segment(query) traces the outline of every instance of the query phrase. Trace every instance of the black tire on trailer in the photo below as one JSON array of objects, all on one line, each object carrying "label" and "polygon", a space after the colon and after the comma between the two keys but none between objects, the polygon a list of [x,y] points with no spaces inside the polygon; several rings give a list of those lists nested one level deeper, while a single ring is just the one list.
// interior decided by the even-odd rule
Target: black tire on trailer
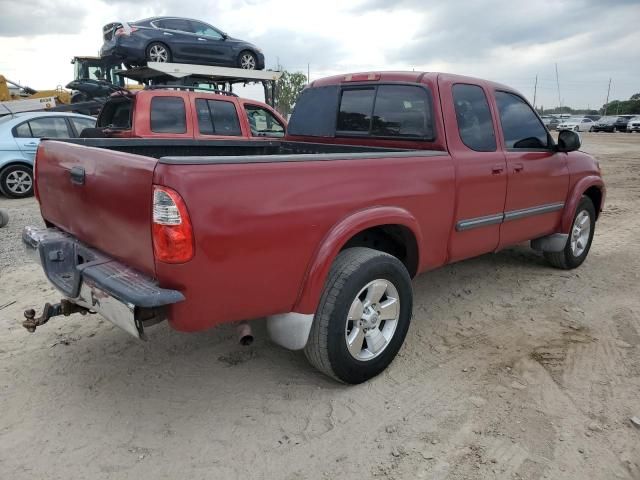
[{"label": "black tire on trailer", "polygon": [[0,192],[9,198],[25,198],[33,195],[33,169],[25,165],[18,164],[7,167],[0,172]]},{"label": "black tire on trailer", "polygon": [[583,196],[577,206],[568,239],[564,249],[560,252],[544,252],[545,259],[553,266],[560,269],[572,269],[581,265],[584,261],[589,253],[592,242],[595,229],[596,212],[593,203],[589,197]]},{"label": "black tire on trailer", "polygon": [[402,345],[408,330],[412,314],[413,295],[410,276],[404,265],[395,257],[383,252],[363,247],[354,247],[342,251],[333,263],[324,288],[305,350],[306,357],[317,369],[339,381],[350,384],[361,383],[379,374],[392,362]]}]

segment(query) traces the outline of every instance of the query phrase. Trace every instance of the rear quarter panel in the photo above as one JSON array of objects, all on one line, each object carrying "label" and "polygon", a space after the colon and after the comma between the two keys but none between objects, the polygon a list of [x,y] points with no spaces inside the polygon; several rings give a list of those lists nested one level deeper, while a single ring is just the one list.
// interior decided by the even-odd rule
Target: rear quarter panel
[{"label": "rear quarter panel", "polygon": [[[176,189],[185,200],[193,225],[196,248],[194,260],[180,265],[156,263],[157,276],[163,287],[179,289],[186,295],[186,301],[172,306],[170,318],[174,328],[186,331],[202,330],[220,323],[292,311],[314,258],[332,228],[352,215],[370,207],[391,206],[406,210],[422,228],[423,243],[420,248],[420,270],[441,265],[446,261],[447,239],[451,228],[454,190],[454,175],[450,157],[443,156],[242,164],[176,165],[158,164],[153,182]],[[316,305],[311,305],[299,313],[313,313]]]}]

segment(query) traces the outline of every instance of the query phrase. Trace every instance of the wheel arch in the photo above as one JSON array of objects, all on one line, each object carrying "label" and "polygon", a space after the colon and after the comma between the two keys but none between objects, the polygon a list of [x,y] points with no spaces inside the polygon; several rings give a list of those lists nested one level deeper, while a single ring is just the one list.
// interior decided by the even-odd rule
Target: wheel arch
[{"label": "wheel arch", "polygon": [[310,263],[293,310],[300,313],[312,313],[316,310],[327,276],[332,264],[339,253],[346,248],[363,246],[389,253],[399,258],[407,269],[411,277],[415,276],[419,270],[422,238],[418,222],[408,211],[397,207],[373,207],[352,214],[338,222],[323,238]]},{"label": "wheel arch", "polygon": [[25,166],[31,169],[32,171],[34,168],[34,164],[26,160],[22,159],[14,159],[16,160],[11,160],[7,162],[0,165],[0,175],[2,175],[2,172],[7,168],[18,165]]},{"label": "wheel arch", "polygon": [[580,180],[574,187],[565,207],[562,219],[561,230],[562,233],[568,233],[571,227],[577,206],[583,196],[590,198],[594,205],[596,213],[596,219],[598,219],[604,203],[606,191],[602,178],[597,176],[588,176]]}]

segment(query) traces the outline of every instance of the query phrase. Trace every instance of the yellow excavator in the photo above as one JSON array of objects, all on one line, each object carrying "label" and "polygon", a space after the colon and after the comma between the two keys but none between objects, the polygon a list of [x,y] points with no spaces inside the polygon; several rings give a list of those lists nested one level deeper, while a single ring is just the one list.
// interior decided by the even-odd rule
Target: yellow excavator
[{"label": "yellow excavator", "polygon": [[57,105],[71,103],[71,93],[60,86],[52,90],[36,90],[27,86],[23,86],[0,75],[0,105],[7,107],[5,108],[0,108],[0,116],[7,110],[14,113],[24,111],[54,108]]}]

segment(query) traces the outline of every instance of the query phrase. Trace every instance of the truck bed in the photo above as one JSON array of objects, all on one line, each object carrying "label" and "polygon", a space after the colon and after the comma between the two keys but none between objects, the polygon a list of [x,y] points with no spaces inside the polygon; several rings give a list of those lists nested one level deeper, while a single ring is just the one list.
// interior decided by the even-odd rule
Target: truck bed
[{"label": "truck bed", "polygon": [[[403,152],[407,155],[424,155],[428,156],[445,154],[445,152],[433,150],[418,150],[334,144],[285,141],[278,140],[257,142],[249,140],[198,140],[194,139],[174,140],[170,139],[106,138],[78,138],[74,139],[55,140],[57,141],[90,147],[112,150],[160,159],[162,163],[256,163],[312,160],[310,161],[366,157],[371,158],[373,153],[383,157],[392,152]],[[246,156],[259,158],[241,158]],[[321,158],[313,156],[322,154]]]},{"label": "truck bed", "polygon": [[[431,227],[423,234],[430,247],[420,259],[420,265],[440,264],[446,256],[446,242],[440,241],[449,233],[454,203],[454,166],[447,152],[284,141],[257,142],[217,140],[81,139],[64,141],[42,141],[36,162],[37,191],[45,221],[110,257],[156,280],[160,287],[182,292],[187,300],[169,307],[173,328],[193,332],[222,322],[293,311],[299,292],[323,238],[340,230],[340,220],[375,207],[392,224],[403,211]],[[152,236],[152,205],[154,184],[170,188],[181,195],[193,226],[195,257],[184,264],[167,264],[154,259]],[[213,295],[217,298],[227,298],[212,310],[208,303],[195,300]],[[313,300],[304,300],[295,311],[307,313]],[[252,302],[241,301],[240,292],[253,298]]]}]

